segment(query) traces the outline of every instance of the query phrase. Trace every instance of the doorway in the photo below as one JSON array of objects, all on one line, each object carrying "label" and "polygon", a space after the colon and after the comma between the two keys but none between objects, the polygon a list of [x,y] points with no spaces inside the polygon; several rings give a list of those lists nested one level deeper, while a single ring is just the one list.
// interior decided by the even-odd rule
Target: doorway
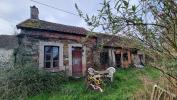
[{"label": "doorway", "polygon": [[116,67],[119,68],[121,67],[121,54],[120,53],[116,54],[115,52],[115,55]]},{"label": "doorway", "polygon": [[72,75],[75,76],[81,76],[82,74],[82,47],[72,47]]}]

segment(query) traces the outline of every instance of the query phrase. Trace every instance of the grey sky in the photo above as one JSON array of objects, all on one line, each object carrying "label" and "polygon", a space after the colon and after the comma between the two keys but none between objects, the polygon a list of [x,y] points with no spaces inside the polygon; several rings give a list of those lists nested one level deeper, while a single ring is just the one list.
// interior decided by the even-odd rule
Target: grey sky
[{"label": "grey sky", "polygon": [[[0,34],[13,34],[15,29],[15,25],[29,18],[30,18],[30,6],[35,5],[39,8],[39,19],[57,23],[59,23],[69,25],[79,26],[87,28],[87,27],[84,21],[80,18],[76,16],[62,12],[59,11],[51,8],[45,7],[47,6],[40,5],[29,0],[0,0]],[[74,3],[77,3],[80,9],[82,9],[82,11],[91,15],[97,12],[97,10],[102,6],[98,3],[100,3],[104,0],[35,0],[61,9],[62,9],[66,10],[70,12],[78,14],[74,6]],[[135,1],[137,0],[132,0]]]}]

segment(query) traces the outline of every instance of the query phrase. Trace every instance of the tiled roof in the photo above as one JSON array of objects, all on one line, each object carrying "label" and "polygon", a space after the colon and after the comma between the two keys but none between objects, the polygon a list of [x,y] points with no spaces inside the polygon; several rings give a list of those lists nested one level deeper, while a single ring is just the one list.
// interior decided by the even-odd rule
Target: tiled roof
[{"label": "tiled roof", "polygon": [[66,25],[55,23],[45,21],[36,19],[27,19],[27,20],[17,25],[17,28],[23,28],[38,29],[43,30],[54,31],[61,32],[70,33],[84,35],[87,33],[87,30],[81,27],[72,26]]},{"label": "tiled roof", "polygon": [[[89,31],[88,31],[85,29],[81,27],[71,26],[60,24],[49,22],[41,20],[35,19],[29,19],[17,25],[17,28],[36,29],[38,29],[48,31],[54,31],[68,33],[82,35],[89,35]],[[114,35],[107,34],[103,33],[99,33],[93,32],[95,34],[92,36],[97,37],[98,43],[97,41],[98,45],[110,46],[111,47],[125,47],[132,48],[136,47],[137,43],[131,39],[130,39],[126,37]]]},{"label": "tiled roof", "polygon": [[129,39],[128,37],[117,35],[119,36],[115,35],[108,34],[102,33],[97,33],[96,36],[98,39],[97,38],[98,42],[98,45],[101,45],[111,47],[117,47],[130,48],[134,48],[138,46],[136,45],[138,45],[136,41],[132,39]]},{"label": "tiled roof", "polygon": [[14,35],[0,35],[0,48],[9,49],[13,49],[17,47],[18,46],[17,37]]}]

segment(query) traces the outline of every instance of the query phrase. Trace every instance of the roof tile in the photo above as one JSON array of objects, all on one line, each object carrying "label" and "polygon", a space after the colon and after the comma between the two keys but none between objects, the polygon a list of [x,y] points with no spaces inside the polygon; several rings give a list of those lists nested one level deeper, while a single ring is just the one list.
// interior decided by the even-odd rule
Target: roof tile
[{"label": "roof tile", "polygon": [[88,31],[85,29],[81,27],[72,26],[60,24],[49,22],[41,20],[33,19],[27,19],[27,20],[17,25],[17,28],[29,28],[36,29],[45,30],[54,31],[63,32],[77,34],[85,35]]}]

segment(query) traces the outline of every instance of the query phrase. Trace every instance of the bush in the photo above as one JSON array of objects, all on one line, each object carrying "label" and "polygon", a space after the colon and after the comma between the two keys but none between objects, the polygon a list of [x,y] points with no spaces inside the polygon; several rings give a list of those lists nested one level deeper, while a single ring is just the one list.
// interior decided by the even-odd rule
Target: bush
[{"label": "bush", "polygon": [[26,98],[28,96],[35,95],[44,92],[49,92],[57,90],[60,88],[60,84],[64,82],[65,81],[64,77],[64,73],[60,72],[61,73],[52,73],[41,69],[41,70],[36,67],[20,67],[16,68],[12,68],[4,70],[1,74],[0,83],[0,99],[8,99],[12,100],[13,98],[22,99]]}]

